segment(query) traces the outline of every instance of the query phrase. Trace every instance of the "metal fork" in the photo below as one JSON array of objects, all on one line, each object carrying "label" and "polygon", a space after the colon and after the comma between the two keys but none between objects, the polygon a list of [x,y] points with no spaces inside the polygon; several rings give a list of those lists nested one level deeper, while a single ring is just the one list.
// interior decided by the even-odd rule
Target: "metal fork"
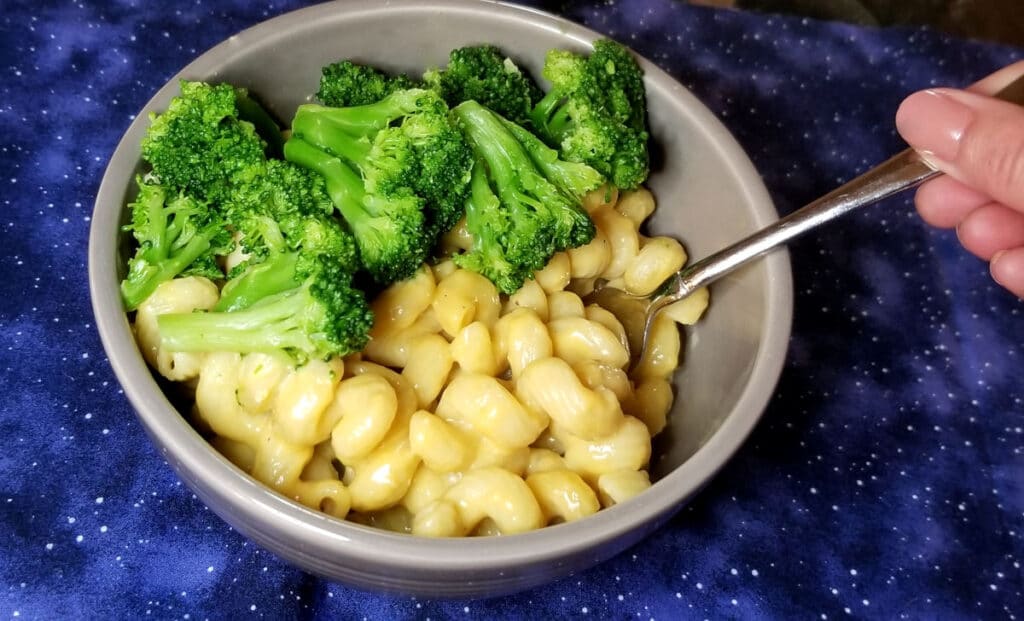
[{"label": "metal fork", "polygon": [[[627,329],[637,323],[638,311],[645,318],[640,340],[633,334],[631,340],[631,357],[634,363],[642,357],[656,316],[658,312],[729,273],[804,233],[857,209],[869,205],[916,186],[942,173],[930,166],[912,149],[906,149],[863,174],[768,226],[713,254],[684,268],[669,278],[650,296],[636,296],[599,282],[592,293],[586,296],[584,303],[597,302],[616,315]],[[995,97],[1024,106],[1024,75],[997,93]],[[646,307],[638,308],[637,303],[645,303]]]}]

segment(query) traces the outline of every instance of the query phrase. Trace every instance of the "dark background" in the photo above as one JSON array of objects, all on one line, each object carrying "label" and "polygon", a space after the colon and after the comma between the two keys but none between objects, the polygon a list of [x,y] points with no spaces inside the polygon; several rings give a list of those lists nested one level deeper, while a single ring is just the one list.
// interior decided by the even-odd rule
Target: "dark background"
[{"label": "dark background", "polygon": [[982,39],[1017,45],[1024,43],[1024,5],[1018,0],[693,0],[693,4],[699,4],[801,15],[817,18],[843,21],[864,26],[927,25],[961,37]]}]

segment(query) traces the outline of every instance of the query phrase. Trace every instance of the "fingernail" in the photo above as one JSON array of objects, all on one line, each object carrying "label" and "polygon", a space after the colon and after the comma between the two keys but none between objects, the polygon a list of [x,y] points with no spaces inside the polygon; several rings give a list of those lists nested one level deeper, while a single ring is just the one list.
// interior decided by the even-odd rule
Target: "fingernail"
[{"label": "fingernail", "polygon": [[913,94],[906,98],[899,108],[896,115],[896,125],[899,132],[910,145],[920,152],[927,152],[932,159],[924,158],[929,162],[936,165],[955,160],[963,134],[974,118],[973,110],[941,90],[925,90]]},{"label": "fingernail", "polygon": [[999,279],[996,274],[996,270],[995,268],[996,264],[999,260],[1005,253],[1005,251],[999,251],[994,254],[990,260],[989,264],[990,270],[990,274],[992,278],[995,282],[1001,286],[1006,286]]},{"label": "fingernail", "polygon": [[918,150],[917,152],[921,159],[931,168],[934,170],[950,172],[954,166],[952,164],[938,157],[934,152],[927,150]]}]

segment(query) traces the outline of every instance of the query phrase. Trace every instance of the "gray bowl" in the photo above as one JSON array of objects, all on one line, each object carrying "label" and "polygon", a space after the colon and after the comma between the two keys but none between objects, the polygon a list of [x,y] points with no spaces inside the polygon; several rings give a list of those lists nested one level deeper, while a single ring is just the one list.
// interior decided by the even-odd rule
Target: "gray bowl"
[{"label": "gray bowl", "polygon": [[[216,514],[254,541],[305,570],[358,587],[436,597],[490,596],[524,589],[587,568],[629,547],[664,522],[701,488],[734,453],[757,422],[772,393],[786,354],[792,311],[792,281],[787,254],[779,252],[714,284],[710,312],[688,335],[683,366],[675,380],[679,395],[667,431],[656,439],[652,488],[638,497],[580,521],[513,536],[469,539],[429,539],[390,533],[331,518],[293,502],[255,481],[210,447],[173,406],[140,356],[119,298],[118,283],[125,270],[126,248],[119,229],[140,163],[139,145],[151,111],[163,110],[177,91],[177,78],[227,81],[253,90],[279,118],[286,118],[316,90],[320,66],[346,56],[390,69],[416,73],[430,65],[443,65],[451,48],[473,43],[494,42],[538,76],[545,51],[556,46],[586,51],[597,34],[569,21],[527,8],[471,1],[416,2],[411,0],[383,3],[364,1],[327,3],[284,15],[237,34],[201,56],[155,94],[128,129],[112,157],[97,195],[89,241],[89,279],[97,326],[112,367],[148,434],[175,471]],[[664,152],[664,165],[648,182],[661,204],[649,228],[681,239],[693,257],[702,257],[777,218],[759,175],[730,134],[694,96],[651,63],[644,61],[652,133]]]}]

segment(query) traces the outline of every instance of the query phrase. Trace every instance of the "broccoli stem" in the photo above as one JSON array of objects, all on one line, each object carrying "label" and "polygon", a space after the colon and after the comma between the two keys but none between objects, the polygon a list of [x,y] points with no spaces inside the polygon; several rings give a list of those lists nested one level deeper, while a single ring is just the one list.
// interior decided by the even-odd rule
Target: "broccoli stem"
[{"label": "broccoli stem", "polygon": [[371,143],[353,136],[345,131],[343,127],[335,123],[326,115],[320,114],[305,113],[301,112],[295,116],[292,126],[293,134],[319,148],[349,161],[358,166],[364,163],[371,150]]},{"label": "broccoli stem", "polygon": [[146,185],[140,193],[139,199],[146,213],[144,229],[141,233],[143,241],[142,246],[130,264],[129,272],[120,285],[123,302],[128,310],[134,310],[154,291],[161,282],[174,278],[210,249],[217,230],[211,227],[190,233],[186,239],[181,239],[185,229],[183,222],[187,216],[171,217],[180,212],[174,204],[166,205],[166,193],[162,187]]},{"label": "broccoli stem", "polygon": [[215,233],[210,233],[205,235],[198,235],[189,240],[184,246],[176,250],[174,256],[146,264],[142,269],[130,271],[121,285],[122,298],[127,309],[134,310],[148,297],[152,294],[160,283],[173,278],[182,272],[198,258],[208,251],[211,246],[210,242]]},{"label": "broccoli stem", "polygon": [[166,191],[162,186],[147,185],[140,188],[140,194],[137,200],[143,201],[148,229],[144,231],[146,239],[151,246],[151,251],[158,256],[167,256],[168,218],[166,200]]},{"label": "broccoli stem", "polygon": [[503,211],[500,201],[490,186],[484,164],[479,160],[475,160],[470,183],[470,194],[466,204],[466,227],[474,239],[471,252],[479,256],[472,258],[464,257],[486,272],[487,277],[492,279],[504,293],[513,293],[522,283],[522,278],[515,274],[516,270],[504,256],[500,233],[505,228],[500,221]]},{"label": "broccoli stem", "polygon": [[524,192],[518,191],[522,184],[522,173],[525,164],[530,164],[530,158],[522,146],[505,127],[499,117],[476,102],[471,100],[461,104],[455,108],[461,119],[471,141],[488,165],[500,198],[504,201],[519,202],[530,204],[537,208],[543,207],[540,201]]},{"label": "broccoli stem", "polygon": [[309,302],[306,285],[276,294],[249,308],[233,312],[211,312],[177,313],[161,315],[157,318],[162,347],[170,351],[206,352],[217,351],[230,351],[244,353],[272,351],[283,349],[303,349],[308,345],[309,339],[302,329],[301,316]]},{"label": "broccoli stem", "polygon": [[[285,157],[299,165],[314,170],[323,176],[331,199],[351,227],[359,246],[361,252],[368,248],[379,248],[391,246],[391,220],[386,216],[382,216],[381,211],[377,206],[383,203],[376,197],[367,193],[361,178],[351,167],[332,155],[318,149],[301,138],[291,137],[285,144]],[[381,231],[382,224],[388,231]]]},{"label": "broccoli stem", "polygon": [[[475,150],[487,163],[498,195],[503,205],[521,204],[531,209],[552,226],[554,246],[556,250],[578,247],[590,241],[594,235],[594,226],[588,215],[579,207],[580,183],[571,177],[584,174],[587,169],[571,170],[571,164],[557,162],[534,163],[528,148],[537,149],[538,142],[531,142],[532,147],[526,148],[509,129],[504,119],[473,100],[458,105],[455,109]],[[568,183],[571,189],[565,190],[562,183]],[[554,171],[556,179],[547,176]]]},{"label": "broccoli stem", "polygon": [[473,172],[469,179],[469,198],[466,202],[466,229],[473,237],[473,252],[495,255],[494,249],[502,248],[497,239],[499,227],[495,225],[494,216],[502,212],[502,203],[495,194],[494,190],[490,189],[490,183],[487,179],[486,168],[478,158],[473,164]]},{"label": "broccoli stem", "polygon": [[557,89],[553,89],[543,96],[531,112],[530,117],[535,129],[539,132],[553,144],[560,144],[565,128],[570,120],[564,105],[564,97]]},{"label": "broccoli stem", "polygon": [[347,107],[333,107],[316,104],[302,104],[297,110],[293,126],[298,119],[307,115],[321,117],[329,121],[340,129],[355,137],[371,135],[400,118],[416,111],[420,108],[422,96],[427,92],[417,89],[408,89],[394,92],[383,99],[374,103]]},{"label": "broccoli stem", "polygon": [[[496,232],[492,227],[485,226],[491,214],[499,213],[501,209],[500,201],[490,186],[484,164],[478,158],[474,163],[470,183],[470,195],[466,205],[466,226],[474,239],[492,241]],[[474,246],[482,246],[485,244],[474,244]]]},{"label": "broccoli stem", "polygon": [[557,151],[549,147],[541,140],[529,131],[515,123],[506,119],[501,119],[505,127],[518,141],[544,176],[553,182],[566,194],[580,200],[586,193],[599,187],[604,181],[604,177],[597,171],[585,164],[561,160]]},{"label": "broccoli stem", "polygon": [[224,286],[220,299],[213,310],[220,312],[234,312],[251,306],[260,300],[275,294],[295,288],[299,285],[296,279],[296,265],[299,253],[291,252],[284,252],[275,255],[251,267],[240,276],[231,280]]},{"label": "broccoli stem", "polygon": [[340,210],[346,221],[356,229],[368,215],[363,205],[366,194],[361,177],[349,166],[333,155],[300,138],[293,137],[286,142],[284,148],[286,159],[316,172],[323,176],[328,193],[336,207]]},{"label": "broccoli stem", "polygon": [[[551,254],[543,239],[543,233],[529,236],[529,244],[517,239],[523,230],[531,230],[530,221],[533,214],[528,208],[520,211],[506,210],[490,186],[485,165],[480,158],[475,160],[470,181],[470,193],[466,203],[466,226],[473,238],[472,247],[467,253],[454,255],[453,260],[459,266],[482,274],[493,282],[502,293],[513,294]],[[530,243],[540,244],[532,249]]]}]

